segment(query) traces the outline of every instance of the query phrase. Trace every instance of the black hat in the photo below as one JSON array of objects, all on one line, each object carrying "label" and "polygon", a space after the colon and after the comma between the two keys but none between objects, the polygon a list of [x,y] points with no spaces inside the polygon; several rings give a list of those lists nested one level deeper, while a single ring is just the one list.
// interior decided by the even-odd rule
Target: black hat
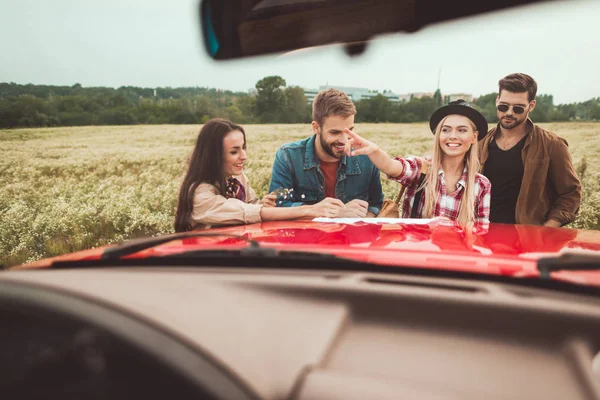
[{"label": "black hat", "polygon": [[449,115],[456,114],[464,116],[470,119],[476,126],[478,133],[478,141],[484,138],[488,132],[488,123],[484,116],[479,112],[470,104],[464,100],[461,99],[453,101],[435,111],[430,118],[430,130],[434,133],[437,126],[442,119]]}]

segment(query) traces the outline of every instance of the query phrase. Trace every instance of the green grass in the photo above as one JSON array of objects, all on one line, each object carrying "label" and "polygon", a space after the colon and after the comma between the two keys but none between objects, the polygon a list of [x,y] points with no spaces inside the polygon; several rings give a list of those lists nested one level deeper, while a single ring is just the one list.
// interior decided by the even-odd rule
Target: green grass
[{"label": "green grass", "polygon": [[[162,126],[83,127],[9,130],[0,131],[0,263],[8,266],[135,237],[173,232],[172,224],[180,182],[200,126],[167,125]],[[584,198],[579,218],[571,227],[599,229],[600,203],[600,169],[600,123],[558,123],[543,125],[569,140],[572,157],[584,183]],[[281,144],[307,137],[310,133],[310,125],[247,125],[249,159],[246,172],[259,196],[265,195],[269,183],[272,161],[276,150]],[[357,132],[374,141],[393,155],[421,155],[429,153],[432,137],[425,124],[358,124]],[[383,179],[385,197],[395,196],[397,184]]]}]

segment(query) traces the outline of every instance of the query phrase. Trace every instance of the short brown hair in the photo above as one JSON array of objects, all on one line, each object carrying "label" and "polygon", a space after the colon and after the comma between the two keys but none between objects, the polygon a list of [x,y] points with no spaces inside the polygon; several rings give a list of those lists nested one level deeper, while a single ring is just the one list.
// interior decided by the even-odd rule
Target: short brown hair
[{"label": "short brown hair", "polygon": [[348,117],[356,114],[356,109],[353,103],[347,94],[337,89],[330,88],[326,90],[319,92],[315,98],[312,105],[312,119],[322,126],[326,118],[332,116],[339,116]]},{"label": "short brown hair", "polygon": [[526,74],[522,73],[515,73],[506,76],[498,82],[499,88],[499,96],[502,90],[505,90],[510,92],[517,93],[528,92],[528,99],[530,102],[535,99],[537,91],[537,84],[535,80],[530,76]]}]

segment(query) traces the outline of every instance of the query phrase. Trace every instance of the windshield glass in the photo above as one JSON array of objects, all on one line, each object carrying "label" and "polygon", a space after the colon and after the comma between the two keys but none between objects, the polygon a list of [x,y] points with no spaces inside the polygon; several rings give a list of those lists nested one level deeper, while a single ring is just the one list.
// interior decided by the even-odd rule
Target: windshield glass
[{"label": "windshield glass", "polygon": [[[566,140],[568,147],[561,159],[570,158],[573,174],[564,173],[541,149],[534,158],[538,164],[522,164],[523,182],[551,182],[541,186],[539,199],[528,198],[533,209],[550,198],[539,225],[551,219],[565,229],[586,229],[568,231],[570,248],[583,241],[600,243],[596,230],[600,228],[600,177],[595,164],[600,161],[600,87],[597,76],[600,66],[600,1],[551,2],[442,23],[410,34],[391,34],[371,42],[361,56],[349,57],[339,45],[217,63],[208,57],[200,35],[197,0],[106,1],[96,2],[22,0],[3,4],[0,23],[2,61],[0,79],[0,265],[10,266],[135,238],[175,232],[176,213],[182,199],[180,193],[201,126],[215,117],[225,118],[242,127],[244,136],[231,137],[231,152],[223,154],[229,177],[245,175],[243,201],[273,201],[276,207],[304,201],[315,204],[323,199],[311,191],[320,181],[310,179],[296,187],[273,187],[275,156],[281,145],[306,139],[316,134],[311,106],[318,93],[331,87],[348,94],[357,111],[352,125],[341,122],[320,137],[323,154],[319,170],[326,182],[329,174],[335,178],[338,165],[328,169],[327,162],[335,163],[347,149],[333,135],[344,135],[347,128],[374,143],[391,157],[434,156],[429,120],[435,110],[452,101],[466,100],[484,116],[491,130],[497,123],[500,103],[518,120],[518,106],[531,107],[529,118],[538,126]],[[370,201],[374,189],[347,186],[343,196],[331,191],[344,204],[358,197],[364,204],[361,217],[373,217],[381,210],[383,199],[395,199],[401,186],[382,172],[379,179],[383,195],[378,204]],[[498,101],[498,81],[511,73],[526,73],[538,83],[535,107],[512,99]],[[572,191],[573,175],[581,181],[580,199],[551,214],[559,196]],[[241,217],[239,224],[283,219],[247,208]],[[498,239],[497,246],[487,240],[485,246],[493,252],[521,254],[517,244]],[[336,216],[334,204],[321,204],[319,209],[289,219]],[[460,172],[454,179],[446,173],[447,183],[460,188]],[[241,198],[240,189],[234,185],[226,198]],[[552,242],[552,233],[537,232],[541,242]],[[213,221],[194,226],[199,229],[219,225]],[[511,148],[516,144],[499,141],[500,150]],[[542,252],[562,249],[542,246],[534,248]],[[279,189],[272,199],[263,200],[273,189]],[[527,188],[519,186],[511,192],[516,196]],[[390,248],[411,249],[408,242]],[[190,215],[201,212],[191,202]],[[529,171],[545,171],[542,178]]]}]

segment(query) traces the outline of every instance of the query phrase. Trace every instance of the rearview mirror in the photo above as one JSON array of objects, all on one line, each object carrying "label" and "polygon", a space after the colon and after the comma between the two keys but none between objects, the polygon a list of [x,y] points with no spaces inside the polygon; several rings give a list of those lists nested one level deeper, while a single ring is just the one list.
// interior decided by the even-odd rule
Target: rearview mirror
[{"label": "rearview mirror", "polygon": [[203,40],[208,54],[215,59],[232,59],[287,51],[335,43],[363,44],[377,35],[395,32],[412,32],[429,24],[483,13],[515,6],[548,0],[519,0],[467,1],[449,2],[445,0],[200,0],[200,17]]}]

